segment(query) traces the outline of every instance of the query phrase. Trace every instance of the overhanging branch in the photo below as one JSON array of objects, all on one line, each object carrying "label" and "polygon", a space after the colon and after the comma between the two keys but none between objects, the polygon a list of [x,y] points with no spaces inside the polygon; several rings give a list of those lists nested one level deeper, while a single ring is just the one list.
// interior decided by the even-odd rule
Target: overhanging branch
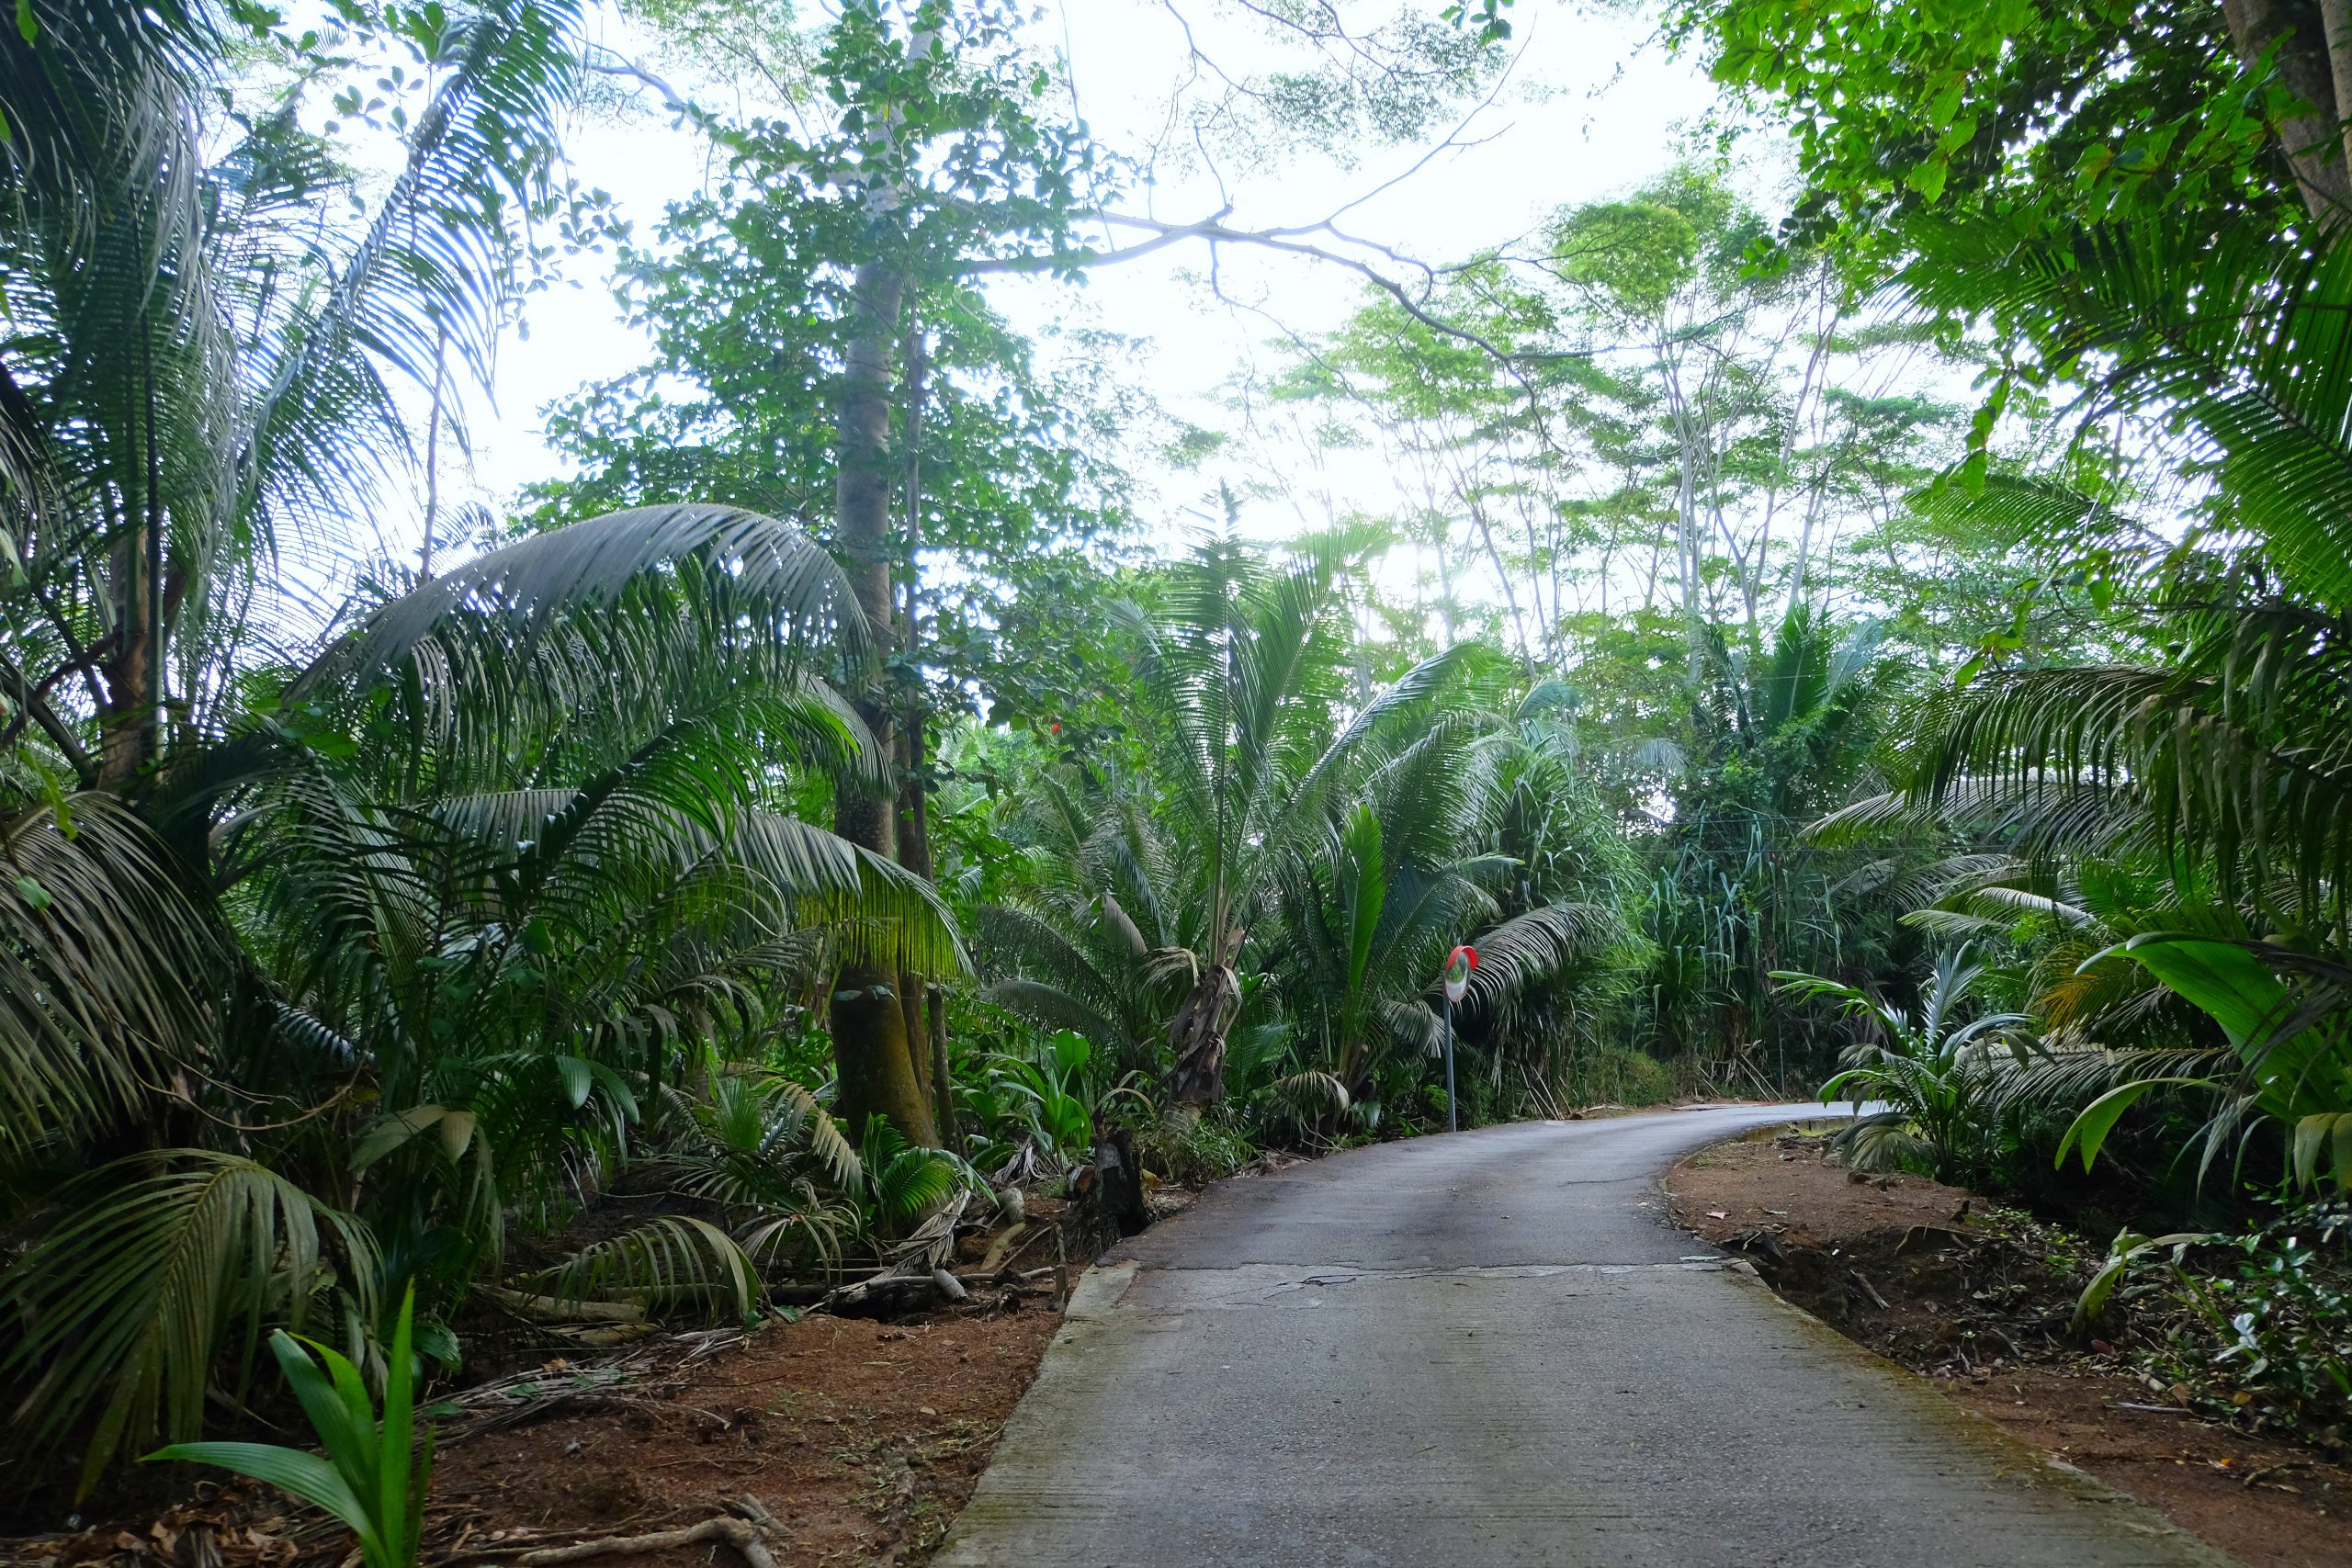
[{"label": "overhanging branch", "polygon": [[1327,224],[1255,229],[1236,228],[1226,221],[1229,209],[1205,219],[1181,223],[1106,210],[1087,215],[1087,220],[1150,235],[1137,243],[1103,250],[1090,247],[1030,255],[969,260],[959,270],[968,275],[1071,271],[1132,261],[1186,241],[1199,241],[1211,245],[1241,244],[1305,257],[1351,270],[1386,295],[1413,320],[1433,332],[1476,347],[1506,367],[1566,358],[1589,358],[1605,351],[1599,349],[1528,353],[1504,348],[1485,335],[1433,314],[1413,290],[1361,258],[1306,238],[1323,233],[1341,242],[1380,251],[1405,265],[1416,266],[1433,281],[1437,270],[1388,249],[1348,236]]}]

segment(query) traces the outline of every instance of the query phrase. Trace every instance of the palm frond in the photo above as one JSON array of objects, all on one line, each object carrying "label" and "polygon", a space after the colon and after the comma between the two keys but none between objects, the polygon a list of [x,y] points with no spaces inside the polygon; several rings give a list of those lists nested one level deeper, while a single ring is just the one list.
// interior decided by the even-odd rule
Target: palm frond
[{"label": "palm frond", "polygon": [[1262,1093],[1297,1114],[1312,1116],[1318,1114],[1344,1115],[1352,1100],[1345,1088],[1334,1075],[1318,1069],[1309,1069],[1291,1075],[1267,1085]]},{"label": "palm frond", "polygon": [[2121,409],[2194,434],[2197,457],[2211,465],[2226,495],[2230,521],[2256,534],[2291,581],[2334,610],[2352,609],[2352,256],[2335,245],[2284,254],[2267,237],[2241,228],[2211,243],[2161,222],[2102,228],[2059,239],[2011,243],[1994,226],[1952,224],[1927,231],[1921,258],[1901,275],[1900,288],[1930,309],[1994,316],[2006,329],[2042,344],[2052,370],[2083,378],[2089,389],[2079,412],[2086,425]]},{"label": "palm frond", "polygon": [[2261,602],[2205,607],[2191,623],[2193,635],[2177,665],[2163,669],[2112,665],[1996,672],[1943,701],[1913,753],[1912,798],[1939,806],[1968,795],[1979,818],[1998,812],[2025,855],[2112,855],[2136,846],[2154,850],[2175,863],[2208,863],[2229,891],[2269,882],[2273,866],[2286,870],[2307,919],[2333,919],[2352,880],[2352,707],[2346,704],[2339,625],[2291,604]]},{"label": "palm frond", "polygon": [[1525,988],[1552,980],[1575,964],[1592,961],[1605,949],[1631,937],[1620,912],[1607,906],[1587,903],[1544,905],[1521,913],[1476,938],[1477,964],[1471,974],[1465,1000],[1479,1010],[1498,1008]]},{"label": "palm frond", "polygon": [[227,1352],[242,1349],[227,1365],[240,1381],[249,1370],[265,1325],[277,1320],[300,1326],[312,1294],[324,1281],[322,1221],[342,1246],[355,1289],[372,1288],[372,1244],[357,1224],[327,1209],[292,1182],[247,1158],[183,1148],[140,1156],[95,1170],[59,1192],[57,1217],[0,1278],[0,1315],[16,1325],[16,1344],[0,1360],[0,1371],[27,1381],[28,1392],[11,1417],[8,1445],[17,1455],[48,1458],[72,1438],[81,1441],[83,1491],[112,1462],[152,1447],[156,1437],[187,1441],[199,1436],[209,1390]]},{"label": "palm frond", "polygon": [[773,813],[754,812],[739,820],[727,842],[727,855],[763,876],[795,903],[803,924],[830,927],[841,946],[898,971],[948,977],[968,974],[971,966],[952,913],[932,884],[892,862],[820,828]]},{"label": "palm frond", "polygon": [[736,507],[679,504],[619,512],[540,533],[488,553],[378,609],[354,639],[321,659],[296,686],[297,697],[332,682],[363,685],[381,672],[417,663],[429,688],[466,692],[569,636],[594,642],[598,619],[637,605],[658,578],[672,590],[642,604],[642,614],[683,622],[710,640],[702,651],[709,659],[733,649],[748,654],[800,653],[820,643],[863,658],[867,634],[844,575],[825,551],[794,525]]},{"label": "palm frond", "polygon": [[1132,1054],[1138,1043],[1128,1030],[1107,1013],[1065,989],[1046,981],[1016,977],[989,982],[978,993],[980,1000],[1048,1031],[1069,1030],[1108,1050]]},{"label": "palm frond", "polygon": [[0,922],[10,934],[0,950],[0,1149],[21,1155],[44,1144],[89,1138],[168,1092],[175,1072],[208,1057],[233,966],[223,932],[183,886],[164,849],[119,802],[104,795],[81,795],[26,813],[0,828]]},{"label": "palm frond", "polygon": [[755,1268],[741,1246],[719,1227],[691,1216],[661,1215],[587,1247],[537,1279],[537,1288],[563,1301],[614,1300],[631,1302],[657,1314],[693,1304],[716,1316],[741,1317],[752,1310],[762,1294]]}]

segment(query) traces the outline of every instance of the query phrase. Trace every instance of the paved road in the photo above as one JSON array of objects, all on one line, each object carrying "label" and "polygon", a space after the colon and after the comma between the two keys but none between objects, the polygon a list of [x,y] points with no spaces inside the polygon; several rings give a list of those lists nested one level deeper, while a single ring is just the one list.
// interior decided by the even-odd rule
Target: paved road
[{"label": "paved road", "polygon": [[1803,1111],[1734,1106],[1588,1122],[1522,1124],[1368,1148],[1214,1190],[1187,1213],[1130,1242],[1087,1276],[1028,1395],[937,1562],[940,1568],[1363,1568],[1510,1564],[1880,1568],[2169,1568],[2225,1561],[2127,1501],[2030,1452],[1778,1299],[1695,1239],[1663,1224],[1656,1178],[1686,1150]]}]

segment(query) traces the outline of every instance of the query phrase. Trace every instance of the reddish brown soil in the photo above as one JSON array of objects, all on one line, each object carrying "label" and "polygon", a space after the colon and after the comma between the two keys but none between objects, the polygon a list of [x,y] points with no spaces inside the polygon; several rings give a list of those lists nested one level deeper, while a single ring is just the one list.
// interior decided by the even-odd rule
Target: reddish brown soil
[{"label": "reddish brown soil", "polygon": [[[1012,1311],[1001,1301],[899,1324],[822,1315],[772,1325],[689,1362],[686,1347],[652,1346],[603,1359],[627,1363],[630,1376],[588,1393],[570,1393],[599,1362],[587,1355],[548,1363],[539,1399],[494,1404],[496,1428],[479,1404],[445,1419],[427,1512],[424,1562],[436,1568],[505,1562],[527,1548],[659,1531],[707,1520],[747,1499],[777,1521],[768,1535],[777,1562],[797,1568],[831,1564],[910,1564],[926,1562],[969,1494],[1007,1417],[1027,1387],[1060,1315],[1035,1292]],[[164,1524],[110,1525],[67,1537],[0,1543],[0,1562],[153,1567],[189,1560],[180,1538],[190,1519],[219,1524],[214,1542],[226,1567],[299,1561],[307,1568],[333,1568],[344,1560],[349,1538],[319,1523],[289,1525],[262,1496],[175,1510]],[[710,1545],[597,1560],[668,1568],[735,1567],[732,1552]]]},{"label": "reddish brown soil", "polygon": [[1675,1218],[1714,1243],[1743,1251],[1781,1293],[1864,1345],[1921,1373],[1955,1402],[2140,1500],[2253,1568],[2342,1568],[2352,1563],[2352,1472],[2302,1450],[2169,1409],[2175,1403],[2132,1374],[2118,1356],[2079,1350],[2065,1341],[2064,1325],[2080,1280],[2076,1264],[2052,1265],[2046,1235],[1960,1190],[1910,1176],[1857,1178],[1826,1158],[1820,1139],[1789,1137],[1720,1145],[1684,1161],[1666,1179]]},{"label": "reddish brown soil", "polygon": [[[594,1409],[460,1444],[445,1454],[435,1487],[435,1514],[452,1522],[464,1511],[478,1540],[517,1527],[560,1539],[650,1531],[724,1513],[728,1498],[753,1496],[780,1521],[778,1558],[796,1564],[918,1562],[926,1560],[974,1485],[1003,1422],[1028,1385],[1058,1316],[1036,1303],[1007,1315],[943,1317],[899,1325],[821,1315],[769,1329],[689,1374],[683,1387],[650,1408]],[[680,1565],[708,1556],[705,1549],[671,1554]]]}]

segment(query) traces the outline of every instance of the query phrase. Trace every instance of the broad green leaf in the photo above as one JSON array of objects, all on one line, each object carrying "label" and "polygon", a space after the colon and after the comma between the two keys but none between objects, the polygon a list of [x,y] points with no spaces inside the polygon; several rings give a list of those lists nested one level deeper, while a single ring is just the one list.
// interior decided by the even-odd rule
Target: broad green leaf
[{"label": "broad green leaf", "polygon": [[[349,1361],[326,1348],[277,1331],[272,1334],[271,1345],[284,1373],[332,1462],[348,1478],[371,1474],[375,1466],[376,1437],[372,1409]],[[332,1371],[322,1371],[312,1353],[327,1359]]]},{"label": "broad green leaf", "polygon": [[474,1136],[478,1119],[473,1112],[451,1110],[444,1111],[437,1122],[443,1147],[453,1161],[463,1156]]},{"label": "broad green leaf", "polygon": [[2153,1089],[2165,1085],[2211,1087],[2210,1080],[2183,1077],[2154,1077],[2129,1082],[2105,1093],[2080,1112],[2063,1135],[2052,1164],[2062,1167],[2069,1151],[2079,1142],[2083,1168],[2090,1169],[2098,1154],[2125,1111]]},{"label": "broad green leaf", "polygon": [[2315,1185],[2324,1172],[2342,1189],[2352,1190],[2352,1111],[2319,1112],[2304,1116],[2294,1127],[2292,1158],[2295,1179],[2302,1186]]},{"label": "broad green leaf", "polygon": [[2289,987],[2267,964],[2242,947],[2223,942],[2143,936],[2132,939],[2122,950],[2169,988],[2215,1020],[2241,1053],[2259,1042],[2284,1014]]},{"label": "broad green leaf", "polygon": [[271,1485],[327,1512],[359,1535],[363,1549],[378,1545],[377,1533],[368,1513],[342,1475],[326,1460],[303,1450],[276,1445],[227,1441],[204,1441],[172,1445],[145,1456],[149,1461],[204,1463],[218,1466]]},{"label": "broad green leaf", "polygon": [[446,1113],[443,1107],[430,1104],[417,1106],[385,1117],[363,1135],[354,1153],[352,1169],[361,1172],[439,1122]]}]

